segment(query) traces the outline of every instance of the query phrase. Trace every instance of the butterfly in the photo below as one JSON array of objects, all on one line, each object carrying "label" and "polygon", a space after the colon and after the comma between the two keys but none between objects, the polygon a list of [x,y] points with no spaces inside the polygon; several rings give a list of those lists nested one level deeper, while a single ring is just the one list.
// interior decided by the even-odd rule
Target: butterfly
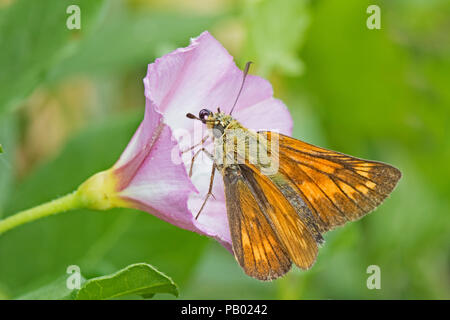
[{"label": "butterfly", "polygon": [[310,269],[316,260],[319,245],[324,242],[323,234],[350,221],[359,219],[380,205],[393,190],[401,177],[401,172],[393,166],[380,162],[361,159],[310,144],[279,133],[267,131],[254,132],[244,127],[231,115],[241,92],[251,63],[247,63],[239,92],[229,114],[220,111],[214,112],[202,108],[198,116],[188,113],[187,118],[199,120],[211,131],[214,144],[214,154],[203,148],[194,155],[190,171],[192,175],[192,165],[198,152],[202,151],[208,154],[213,161],[209,191],[196,217],[197,219],[211,194],[215,171],[219,171],[223,178],[227,212],[231,235],[233,252],[236,259],[247,275],[260,280],[273,280],[287,273],[293,264],[304,270]]}]

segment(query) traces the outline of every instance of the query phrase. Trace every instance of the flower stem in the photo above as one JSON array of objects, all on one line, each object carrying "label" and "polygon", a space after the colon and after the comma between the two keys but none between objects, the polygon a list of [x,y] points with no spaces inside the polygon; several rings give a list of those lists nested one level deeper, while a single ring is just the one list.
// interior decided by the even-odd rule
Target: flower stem
[{"label": "flower stem", "polygon": [[30,209],[25,210],[10,216],[0,221],[0,235],[5,232],[23,224],[45,217],[70,210],[83,208],[95,210],[106,210],[117,207],[130,207],[129,203],[121,198],[117,191],[117,178],[113,170],[107,170],[95,174],[80,185],[76,191],[65,196],[43,204]]},{"label": "flower stem", "polygon": [[49,202],[40,205],[20,212],[6,218],[0,221],[0,234],[21,225],[44,217],[63,212],[81,207],[82,203],[79,199],[77,191]]}]

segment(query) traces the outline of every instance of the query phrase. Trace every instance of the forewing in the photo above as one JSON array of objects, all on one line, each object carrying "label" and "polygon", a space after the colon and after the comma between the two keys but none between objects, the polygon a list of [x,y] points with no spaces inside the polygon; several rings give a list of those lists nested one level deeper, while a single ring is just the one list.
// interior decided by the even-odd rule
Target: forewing
[{"label": "forewing", "polygon": [[279,169],[279,174],[289,178],[290,182],[297,187],[298,192],[314,214],[321,232],[329,230],[346,222],[358,219],[374,209],[391,193],[401,176],[401,172],[394,167],[384,163],[360,159],[337,152],[318,147],[284,135],[268,132],[264,132],[268,140],[278,139]]}]

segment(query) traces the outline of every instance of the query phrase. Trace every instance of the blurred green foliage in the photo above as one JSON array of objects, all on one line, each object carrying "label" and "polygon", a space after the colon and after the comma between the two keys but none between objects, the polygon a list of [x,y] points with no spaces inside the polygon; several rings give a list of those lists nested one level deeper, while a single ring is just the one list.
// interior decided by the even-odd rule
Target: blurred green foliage
[{"label": "blurred green foliage", "polygon": [[[403,177],[394,193],[375,213],[328,234],[315,266],[305,273],[296,269],[280,280],[264,284],[245,276],[231,255],[214,241],[175,227],[142,212],[127,210],[100,212],[82,210],[42,220],[16,229],[0,237],[0,298],[16,298],[64,276],[68,265],[78,264],[88,278],[104,275],[137,262],[148,262],[168,275],[180,286],[180,298],[320,299],[391,299],[450,298],[450,137],[448,133],[450,114],[450,44],[448,40],[450,8],[449,1],[372,1],[358,0],[298,1],[294,0],[220,1],[223,5],[208,9],[209,1],[203,1],[202,10],[185,0],[176,5],[162,1],[109,1],[15,0],[0,9],[0,139],[4,151],[0,156],[0,217],[70,192],[89,176],[112,165],[136,128],[143,114],[144,98],[141,80],[146,72],[146,65],[162,54],[188,43],[188,39],[208,29],[227,47],[243,41],[234,54],[240,65],[247,60],[255,61],[254,73],[268,77],[274,85],[275,95],[286,102],[294,118],[294,137],[357,156],[391,163],[403,170]],[[82,109],[87,115],[82,125],[68,136],[54,152],[42,157],[28,171],[21,169],[28,131],[39,112],[32,113],[34,95],[40,92],[55,98],[74,79],[82,79],[94,93],[95,99],[87,100],[74,91],[69,102],[60,99],[58,107],[66,114],[70,108]],[[72,31],[65,28],[66,6],[78,2],[82,11],[82,30]],[[381,30],[366,29],[367,8],[372,3],[381,7]],[[368,265],[378,265],[381,269],[381,290],[369,290],[366,286]],[[225,37],[237,30],[241,36]],[[46,143],[45,130],[42,130],[42,144]]]}]

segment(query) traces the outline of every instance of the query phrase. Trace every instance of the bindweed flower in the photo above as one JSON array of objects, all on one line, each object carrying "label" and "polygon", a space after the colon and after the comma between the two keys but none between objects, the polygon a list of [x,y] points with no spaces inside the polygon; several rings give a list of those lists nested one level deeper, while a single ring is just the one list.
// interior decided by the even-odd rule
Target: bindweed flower
[{"label": "bindweed flower", "polygon": [[[229,113],[242,83],[243,73],[234,63],[233,58],[219,42],[206,31],[198,37],[193,39],[188,47],[178,49],[158,59],[148,66],[148,72],[144,79],[146,106],[144,118],[125,150],[111,169],[96,174],[83,183],[74,194],[61,199],[60,204],[69,203],[62,210],[83,207],[104,210],[115,207],[126,207],[139,209],[150,213],[176,226],[215,238],[229,250],[231,250],[231,242],[226,210],[222,178],[216,174],[213,191],[214,197],[209,199],[199,218],[194,219],[206,195],[210,180],[212,161],[206,157],[194,163],[191,179],[188,174],[193,155],[202,145],[191,148],[202,140],[204,129],[200,122],[185,118],[187,113],[197,114],[203,108],[214,110],[218,107],[224,112]],[[273,130],[290,135],[292,128],[292,120],[288,111],[282,102],[274,98],[271,84],[260,77],[249,75],[232,116],[249,129],[260,130]],[[7,230],[20,223],[14,220],[2,230]],[[18,216],[27,217],[28,212]],[[205,148],[212,148],[211,143]]]},{"label": "bindweed flower", "polygon": [[[109,206],[133,207],[150,213],[176,226],[215,238],[227,248],[231,250],[231,242],[226,211],[222,178],[216,174],[213,191],[214,198],[210,198],[201,214],[196,221],[195,216],[204,200],[210,182],[211,160],[206,157],[194,163],[192,179],[188,175],[193,155],[202,145],[191,148],[202,140],[202,123],[185,118],[186,113],[197,113],[203,108],[215,109],[219,107],[223,112],[229,112],[233,104],[242,82],[243,72],[235,65],[233,58],[219,42],[206,31],[192,41],[188,47],[178,49],[158,59],[148,67],[148,71],[144,81],[145,88],[146,108],[144,119],[117,163],[110,170],[100,173],[89,180],[80,189],[91,187],[98,190],[106,190],[102,197],[108,200],[103,203],[98,199],[94,200],[101,210]],[[292,129],[292,120],[287,109],[281,101],[273,98],[273,92],[270,83],[260,77],[249,75],[233,114],[235,118],[248,128],[258,130],[276,130],[285,134],[290,134]],[[190,152],[181,154],[183,149]],[[99,182],[105,185],[99,188]]]}]

